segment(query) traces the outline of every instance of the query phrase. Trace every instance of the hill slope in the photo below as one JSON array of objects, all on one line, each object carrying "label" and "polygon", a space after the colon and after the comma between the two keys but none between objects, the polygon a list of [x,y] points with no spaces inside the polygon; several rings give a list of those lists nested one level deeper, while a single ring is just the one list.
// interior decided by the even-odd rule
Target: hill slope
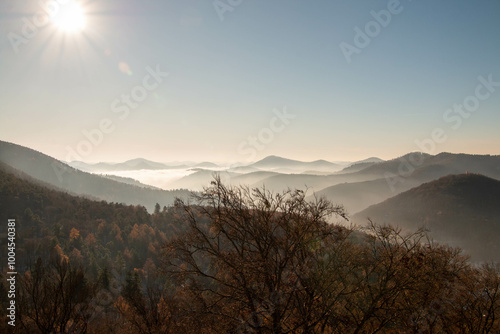
[{"label": "hill slope", "polygon": [[100,176],[80,171],[46,155],[28,148],[6,142],[0,141],[0,161],[12,167],[25,173],[33,178],[47,183],[58,188],[78,195],[89,196],[110,202],[124,203],[134,205],[143,205],[151,212],[157,202],[162,206],[172,204],[176,197],[184,197],[188,196],[189,192],[185,190],[174,191],[156,190],[132,185],[119,182]]},{"label": "hill slope", "polygon": [[371,207],[353,216],[353,221],[359,223],[365,223],[367,216],[377,223],[387,223],[400,226],[404,228],[413,229],[424,226],[430,230],[430,234],[435,240],[463,248],[476,260],[492,261],[500,261],[500,181],[476,174],[462,174],[444,177],[412,189]]},{"label": "hill slope", "polygon": [[340,174],[345,173],[349,173],[358,172],[371,166],[377,163],[378,162],[359,162],[361,163],[356,163],[342,169],[342,170],[336,173]]},{"label": "hill slope", "polygon": [[[177,223],[173,216],[174,208],[155,214],[150,214],[140,205],[134,206],[90,200],[82,197],[77,197],[54,189],[49,185],[35,184],[34,179],[0,162],[0,220],[6,223],[8,219],[15,219],[17,224],[16,237],[17,250],[16,269],[22,272],[29,269],[39,255],[44,261],[49,258],[55,247],[68,256],[72,263],[84,266],[88,275],[94,280],[98,275],[100,268],[106,267],[115,280],[125,276],[126,272],[134,268],[143,268],[149,260],[159,265],[159,253],[155,249],[160,249],[167,239],[179,232],[183,225]],[[0,261],[0,270],[5,270],[7,263],[7,230],[3,228],[0,232]]]}]

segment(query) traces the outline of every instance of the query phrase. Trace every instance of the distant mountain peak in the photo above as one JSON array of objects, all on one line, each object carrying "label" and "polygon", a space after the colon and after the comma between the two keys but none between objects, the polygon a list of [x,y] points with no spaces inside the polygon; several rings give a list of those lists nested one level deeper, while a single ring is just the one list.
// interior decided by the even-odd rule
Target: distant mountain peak
[{"label": "distant mountain peak", "polygon": [[135,159],[131,159],[124,162],[125,163],[144,163],[142,162],[147,163],[156,163],[156,162],[143,158],[133,158]]},{"label": "distant mountain peak", "polygon": [[296,161],[298,160],[294,160],[278,156],[274,155],[270,155],[258,161],[257,160],[257,164],[259,162],[276,161]]},{"label": "distant mountain peak", "polygon": [[280,162],[301,163],[305,164],[322,163],[334,164],[330,162],[322,159],[309,162],[298,160],[296,160],[274,155],[270,155],[254,163],[255,164],[266,162]]},{"label": "distant mountain peak", "polygon": [[198,167],[211,168],[215,168],[220,167],[216,164],[211,162],[206,161],[204,162],[199,163],[192,167]]}]

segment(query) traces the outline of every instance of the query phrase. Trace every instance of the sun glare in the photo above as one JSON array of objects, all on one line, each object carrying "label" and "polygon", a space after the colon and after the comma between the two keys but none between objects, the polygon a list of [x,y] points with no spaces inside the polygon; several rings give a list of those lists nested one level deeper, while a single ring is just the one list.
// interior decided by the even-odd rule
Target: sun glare
[{"label": "sun glare", "polygon": [[75,0],[70,0],[59,6],[59,9],[52,19],[53,24],[60,29],[65,32],[75,32],[83,30],[85,28],[86,22],[85,16],[83,11],[81,7]]}]

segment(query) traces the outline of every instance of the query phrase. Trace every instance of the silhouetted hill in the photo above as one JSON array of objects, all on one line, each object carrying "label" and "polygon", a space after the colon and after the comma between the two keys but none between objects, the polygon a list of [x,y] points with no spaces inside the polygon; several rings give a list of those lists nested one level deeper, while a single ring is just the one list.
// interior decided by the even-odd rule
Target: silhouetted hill
[{"label": "silhouetted hill", "polygon": [[426,164],[432,156],[426,153],[416,152],[412,152],[400,157],[386,161],[374,164],[367,168],[360,171],[360,174],[365,174],[378,175],[383,178],[384,173],[388,173],[399,174],[401,170],[405,173],[405,166],[410,166],[415,169],[421,168],[426,165]]},{"label": "silhouetted hill", "polygon": [[250,165],[251,166],[263,168],[282,167],[288,167],[300,165],[303,163],[300,161],[289,159],[277,156],[272,155],[264,158]]},{"label": "silhouetted hill", "polygon": [[220,167],[216,164],[211,162],[201,162],[203,163],[199,163],[192,167],[205,168],[216,168]]},{"label": "silhouetted hill", "polygon": [[443,177],[439,179],[419,186],[371,207],[353,216],[353,221],[361,224],[365,223],[368,217],[377,223],[386,223],[413,230],[419,227],[424,226],[430,230],[430,234],[435,240],[464,248],[475,260],[488,261],[500,261],[500,181],[476,174],[461,174]]},{"label": "silhouetted hill", "polygon": [[208,185],[213,181],[215,174],[220,174],[221,178],[224,182],[229,182],[230,178],[238,174],[233,173],[229,172],[215,172],[211,170],[199,169],[193,169],[195,172],[191,174],[174,181],[169,185],[173,188],[182,188],[189,189],[195,191],[199,191]]},{"label": "silhouetted hill", "polygon": [[115,175],[105,174],[100,175],[102,176],[109,179],[123,183],[141,187],[159,190],[161,190],[161,188],[156,187],[142,183],[132,178],[127,177],[123,177]]},{"label": "silhouetted hill", "polygon": [[[153,170],[170,169],[176,167],[170,167],[164,164],[140,158],[138,158],[119,163],[108,163],[102,162],[93,164],[89,164],[81,161],[75,161],[68,163],[70,166],[74,167],[83,171],[94,172],[105,172],[118,171],[141,170]],[[178,166],[182,168],[187,166]]]},{"label": "silhouetted hill", "polygon": [[138,158],[130,160],[118,165],[124,165],[134,169],[163,169],[167,167],[165,164],[160,163],[141,158]]},{"label": "silhouetted hill", "polygon": [[360,171],[375,164],[380,163],[385,161],[381,159],[376,157],[371,157],[369,158],[351,163],[346,167],[341,170],[341,171],[337,172],[338,174],[343,173],[350,173]]},{"label": "silhouetted hill", "polygon": [[366,163],[377,163],[386,161],[377,157],[371,157],[369,158],[368,158],[354,162],[353,164]]},{"label": "silhouetted hill", "polygon": [[260,171],[260,169],[252,167],[244,166],[237,166],[235,167],[231,167],[226,170],[226,171],[230,172],[239,173],[251,173]]},{"label": "silhouetted hill", "polygon": [[170,191],[150,189],[127,184],[111,180],[107,178],[77,170],[55,159],[34,150],[14,144],[0,141],[0,161],[27,174],[35,179],[39,180],[66,191],[80,195],[89,196],[110,202],[124,203],[135,205],[139,204],[144,206],[151,211],[156,203],[163,205],[167,205],[172,204],[176,197],[187,197],[190,193],[186,190]]},{"label": "silhouetted hill", "polygon": [[345,168],[338,172],[339,174],[344,173],[348,173],[357,172],[367,168],[377,163],[378,162],[359,162],[361,163],[356,163],[349,166]]},{"label": "silhouetted hill", "polygon": [[277,175],[279,173],[274,172],[264,171],[256,171],[258,172],[254,172],[241,175],[233,176],[229,182],[233,185],[242,185],[259,184],[259,182],[262,187],[262,181],[268,177],[273,175]]},{"label": "silhouetted hill", "polygon": [[296,160],[288,159],[276,156],[269,156],[248,166],[251,167],[267,170],[283,169],[299,171],[309,170],[326,171],[338,171],[341,167],[337,164],[332,163],[324,160],[320,160],[309,162],[305,162]]}]

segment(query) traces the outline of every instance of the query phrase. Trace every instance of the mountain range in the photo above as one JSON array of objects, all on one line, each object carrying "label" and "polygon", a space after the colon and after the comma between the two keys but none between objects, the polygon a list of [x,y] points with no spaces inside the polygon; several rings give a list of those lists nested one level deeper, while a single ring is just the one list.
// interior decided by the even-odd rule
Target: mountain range
[{"label": "mountain range", "polygon": [[165,164],[141,158],[136,158],[120,163],[110,163],[102,162],[91,164],[80,161],[76,161],[68,162],[67,164],[82,171],[93,172],[115,172],[120,171],[143,170],[153,170],[174,169],[197,168],[215,168],[220,167],[216,164],[211,162],[205,162],[194,164]]},{"label": "mountain range", "polygon": [[[177,197],[186,198],[194,191],[210,184],[217,173],[226,184],[262,187],[274,192],[286,189],[308,189],[310,196],[325,197],[335,203],[343,205],[354,223],[364,225],[369,217],[378,223],[390,223],[409,230],[424,226],[429,229],[433,238],[463,248],[477,260],[500,260],[497,255],[500,238],[500,156],[442,153],[435,155],[415,152],[387,161],[374,158],[345,165],[336,164],[323,160],[305,162],[272,156],[245,166],[224,168],[209,162],[184,167],[187,174],[181,175],[171,182],[171,186],[181,190],[164,190],[156,188],[154,184],[144,184],[132,178],[116,175],[111,170],[105,175],[98,175],[80,170],[34,150],[14,144],[0,141],[0,169],[30,183],[89,199],[143,206],[152,213],[157,203],[161,206],[170,206]],[[91,166],[113,166],[121,169],[121,173],[138,168],[151,172],[164,172],[173,167],[143,159],[135,159],[119,164],[95,164]],[[321,175],[304,173],[301,169],[316,170],[339,169]],[[301,173],[285,173],[278,170],[295,170]]]}]

